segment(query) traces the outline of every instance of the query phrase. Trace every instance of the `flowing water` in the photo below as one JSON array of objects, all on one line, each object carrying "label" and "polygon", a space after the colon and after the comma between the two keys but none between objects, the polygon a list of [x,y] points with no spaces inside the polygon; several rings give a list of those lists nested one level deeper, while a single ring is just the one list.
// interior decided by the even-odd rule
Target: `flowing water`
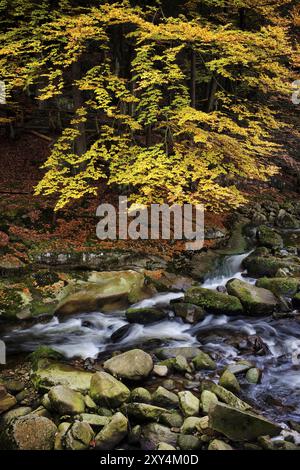
[{"label": "flowing water", "polygon": [[[174,317],[169,305],[172,299],[180,298],[184,294],[167,292],[133,305],[137,307],[161,306],[169,312],[169,319],[150,325],[130,325],[127,332],[117,340],[111,338],[113,333],[128,324],[123,311],[106,314],[99,312],[79,314],[70,318],[53,318],[47,323],[40,323],[25,329],[17,328],[6,333],[4,337],[9,352],[32,351],[40,345],[48,345],[61,352],[67,357],[96,358],[98,354],[107,351],[127,349],[136,346],[151,350],[157,345],[180,346],[199,346],[213,355],[220,366],[242,359],[249,360],[263,371],[261,384],[257,385],[248,384],[242,378],[242,396],[253,403],[270,417],[282,421],[300,418],[300,317],[276,319],[270,316],[264,317],[233,317],[210,315],[196,325],[189,325]],[[219,269],[203,283],[204,287],[212,289],[225,285],[228,280],[234,278],[242,279],[253,284],[255,279],[248,278],[241,268],[241,262],[249,253],[245,254],[225,257]],[[258,355],[251,347],[258,340],[264,346]]]}]

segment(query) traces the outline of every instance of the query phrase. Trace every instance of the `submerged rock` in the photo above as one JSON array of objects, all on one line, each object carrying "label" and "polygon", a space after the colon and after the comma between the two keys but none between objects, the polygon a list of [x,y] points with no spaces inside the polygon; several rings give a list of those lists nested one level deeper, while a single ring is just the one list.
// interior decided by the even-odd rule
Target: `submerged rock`
[{"label": "submerged rock", "polygon": [[134,349],[129,351],[113,357],[105,362],[103,365],[104,369],[113,375],[122,378],[130,380],[140,380],[146,378],[151,372],[153,368],[153,362],[151,356],[147,353],[139,349]]},{"label": "submerged rock", "polygon": [[209,424],[211,428],[223,434],[230,439],[234,441],[251,441],[256,439],[260,436],[267,435],[274,436],[279,434],[281,430],[280,426],[269,421],[263,417],[249,412],[238,410],[237,409],[219,402],[209,410]]},{"label": "submerged rock", "polygon": [[255,315],[272,314],[278,304],[278,301],[272,292],[266,289],[254,286],[240,280],[236,279],[231,279],[226,285],[227,290],[229,294],[233,295],[239,298],[247,313],[251,315]]},{"label": "submerged rock", "polygon": [[243,312],[243,308],[239,299],[236,297],[204,288],[200,287],[193,287],[186,292],[185,297],[185,301],[198,305],[202,308],[209,313],[217,314],[232,315],[239,315]]},{"label": "submerged rock", "polygon": [[90,394],[92,398],[96,403],[109,406],[110,407],[116,407],[120,405],[128,400],[130,395],[130,390],[121,382],[115,378],[111,375],[105,372],[96,372],[92,377],[90,387]]}]

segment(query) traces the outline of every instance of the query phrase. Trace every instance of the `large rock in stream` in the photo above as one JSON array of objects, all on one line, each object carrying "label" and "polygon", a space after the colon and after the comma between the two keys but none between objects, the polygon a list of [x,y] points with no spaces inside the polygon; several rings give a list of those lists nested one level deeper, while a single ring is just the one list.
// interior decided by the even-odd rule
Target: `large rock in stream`
[{"label": "large rock in stream", "polygon": [[266,289],[259,287],[254,286],[248,283],[242,281],[238,279],[231,279],[226,285],[227,290],[229,294],[239,298],[246,312],[251,315],[257,315],[272,314],[279,302],[272,292]]},{"label": "large rock in stream", "polygon": [[209,313],[225,315],[239,315],[243,313],[243,308],[240,300],[236,297],[223,293],[212,291],[212,290],[200,287],[194,287],[186,291],[185,297],[185,301],[192,303],[201,307]]}]

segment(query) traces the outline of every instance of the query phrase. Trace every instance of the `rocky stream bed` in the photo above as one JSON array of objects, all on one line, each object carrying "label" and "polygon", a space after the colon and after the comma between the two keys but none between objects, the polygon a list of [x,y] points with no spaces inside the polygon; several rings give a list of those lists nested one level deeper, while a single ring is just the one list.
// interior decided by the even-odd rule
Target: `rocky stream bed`
[{"label": "rocky stream bed", "polygon": [[[179,257],[170,264],[156,257],[104,252],[79,254],[46,252],[35,254],[34,269],[16,271],[11,267],[1,267],[6,271],[0,286],[1,336],[7,347],[7,364],[0,367],[0,449],[89,449],[108,450],[112,449],[217,450],[300,449],[300,206],[282,208],[274,204],[244,212],[227,239],[215,248]],[[223,239],[223,234],[215,234],[216,238]]]}]

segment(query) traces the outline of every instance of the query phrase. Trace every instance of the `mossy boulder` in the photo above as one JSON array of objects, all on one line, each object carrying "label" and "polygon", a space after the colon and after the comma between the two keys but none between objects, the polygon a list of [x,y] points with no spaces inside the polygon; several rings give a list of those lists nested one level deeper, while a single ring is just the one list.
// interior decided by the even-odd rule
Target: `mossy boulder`
[{"label": "mossy boulder", "polygon": [[266,289],[254,286],[242,281],[238,279],[231,279],[226,285],[228,293],[232,295],[237,297],[241,302],[246,312],[251,315],[260,315],[273,313],[273,312],[278,304],[278,300],[277,299],[272,292]]},{"label": "mossy boulder", "polygon": [[243,267],[248,271],[249,276],[256,277],[271,277],[273,278],[277,276],[277,272],[282,269],[286,270],[289,276],[300,276],[300,265],[298,257],[286,257],[282,258],[273,256],[259,256],[255,252],[244,259],[242,263]]},{"label": "mossy boulder", "polygon": [[202,351],[200,351],[197,355],[197,356],[193,358],[192,362],[196,370],[208,369],[208,370],[212,369],[212,370],[216,369],[216,364],[214,360],[210,357],[210,355]]},{"label": "mossy boulder", "polygon": [[158,406],[142,403],[131,403],[124,405],[124,411],[127,416],[131,419],[138,422],[154,421],[157,422],[160,418],[167,410],[164,408]]},{"label": "mossy boulder", "polygon": [[115,448],[126,436],[128,432],[128,420],[122,413],[118,412],[113,415],[109,423],[96,435],[95,440],[95,448],[98,450],[111,450]]},{"label": "mossy boulder", "polygon": [[216,395],[212,392],[208,390],[203,390],[201,394],[201,401],[202,409],[204,413],[208,413],[210,406],[211,406],[216,403],[217,403],[218,399]]},{"label": "mossy boulder", "polygon": [[260,436],[266,435],[273,436],[279,435],[281,430],[280,426],[268,420],[263,417],[250,412],[242,411],[222,403],[219,402],[209,409],[209,424],[211,428],[234,441],[251,441],[255,440]]},{"label": "mossy boulder", "polygon": [[240,386],[238,381],[234,374],[229,370],[227,368],[222,374],[219,381],[219,384],[228,390],[234,393],[239,393],[240,391]]},{"label": "mossy boulder", "polygon": [[31,372],[31,379],[34,385],[38,390],[47,391],[52,387],[58,385],[64,385],[74,390],[82,392],[87,392],[90,387],[91,380],[93,373],[79,369],[67,364],[46,359],[39,359]]},{"label": "mossy boulder", "polygon": [[283,240],[280,234],[275,230],[265,225],[261,225],[258,229],[257,233],[258,245],[260,246],[264,246],[268,248],[275,249],[282,248],[283,246]]},{"label": "mossy boulder", "polygon": [[153,368],[153,362],[151,356],[147,353],[142,350],[138,349],[134,349],[113,357],[106,361],[103,365],[104,369],[114,376],[130,380],[140,380],[148,377],[151,372]]},{"label": "mossy boulder", "polygon": [[185,297],[185,301],[195,304],[201,307],[209,313],[217,314],[232,315],[238,315],[242,314],[243,310],[242,304],[239,299],[233,296],[218,292],[209,289],[198,287],[194,287],[186,291]]},{"label": "mossy boulder", "polygon": [[178,396],[174,393],[168,390],[161,386],[159,386],[155,391],[152,396],[152,400],[155,405],[169,408],[169,407],[173,408],[178,406],[179,402]]},{"label": "mossy boulder", "polygon": [[121,382],[111,375],[105,372],[97,372],[92,375],[90,386],[90,394],[92,398],[96,403],[110,407],[116,407],[120,405],[128,400],[130,396],[130,390]]},{"label": "mossy boulder", "polygon": [[233,393],[229,390],[226,389],[220,385],[208,380],[203,380],[201,386],[203,390],[208,390],[212,392],[217,396],[219,400],[233,407],[238,410],[242,411],[246,411],[252,408],[248,403],[243,401],[239,398]]},{"label": "mossy boulder", "polygon": [[300,283],[300,278],[286,277],[270,278],[264,277],[257,280],[256,285],[258,287],[264,288],[270,290],[274,295],[283,296],[293,296],[297,291],[299,287]]},{"label": "mossy boulder", "polygon": [[173,302],[175,303],[171,303],[173,309],[176,316],[181,318],[187,323],[193,324],[197,323],[202,320],[205,316],[205,313],[203,308],[199,306],[190,303],[184,302]]},{"label": "mossy boulder", "polygon": [[132,323],[149,324],[159,321],[163,320],[167,317],[167,313],[162,310],[155,308],[131,308],[127,310],[125,314],[128,321],[128,322]]},{"label": "mossy boulder", "polygon": [[146,389],[142,387],[137,387],[131,391],[130,397],[130,401],[135,402],[145,403],[147,404],[151,403],[152,399],[151,393]]},{"label": "mossy boulder", "polygon": [[[28,358],[32,364],[32,368],[37,368],[40,359],[61,360],[64,356],[59,352],[47,346],[39,346],[36,350],[29,355]],[[57,384],[52,384],[55,385]]]}]

